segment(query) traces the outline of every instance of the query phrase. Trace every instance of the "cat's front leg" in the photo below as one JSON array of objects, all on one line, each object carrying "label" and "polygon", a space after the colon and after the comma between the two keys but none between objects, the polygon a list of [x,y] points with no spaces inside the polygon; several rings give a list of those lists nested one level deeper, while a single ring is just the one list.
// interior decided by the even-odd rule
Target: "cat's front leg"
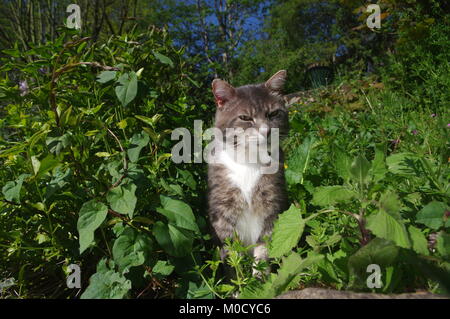
[{"label": "cat's front leg", "polygon": [[[260,271],[256,269],[256,265],[261,261],[268,261],[268,251],[266,246],[265,243],[259,243],[253,250],[254,261],[253,265],[252,274],[253,276],[258,278],[262,278],[263,273]],[[270,272],[270,267],[267,267],[264,272],[265,275],[268,275]]]},{"label": "cat's front leg", "polygon": [[231,211],[227,207],[230,205],[222,205],[216,202],[213,209],[210,209],[210,213],[211,223],[214,229],[215,237],[219,240],[220,244],[220,257],[224,267],[225,277],[230,280],[236,278],[236,274],[234,269],[229,265],[227,264],[226,260],[229,252],[225,247],[225,240],[228,238],[233,238],[237,222],[237,217],[235,214],[231,214]]},{"label": "cat's front leg", "polygon": [[277,214],[272,213],[267,216],[265,220],[262,232],[257,242],[257,246],[253,250],[252,255],[253,253],[254,260],[252,272],[253,276],[258,278],[262,278],[264,273],[266,276],[270,274],[271,268],[269,264],[263,272],[260,271],[255,268],[257,264],[261,261],[269,261],[268,249],[266,239],[270,238],[272,234],[273,224],[273,220],[276,218]]}]

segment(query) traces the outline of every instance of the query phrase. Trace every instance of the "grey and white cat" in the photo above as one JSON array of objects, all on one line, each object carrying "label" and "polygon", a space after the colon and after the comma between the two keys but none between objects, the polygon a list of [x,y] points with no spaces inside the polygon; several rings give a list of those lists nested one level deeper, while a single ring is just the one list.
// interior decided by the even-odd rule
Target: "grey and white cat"
[{"label": "grey and white cat", "polygon": [[[208,171],[208,194],[209,216],[215,234],[222,244],[226,238],[232,238],[235,231],[244,245],[256,245],[252,252],[256,261],[267,258],[267,249],[264,244],[263,237],[271,235],[274,221],[279,213],[287,209],[287,196],[285,186],[283,154],[281,149],[277,149],[279,156],[273,156],[270,150],[270,142],[265,154],[277,165],[276,171],[271,173],[265,173],[263,169],[267,164],[260,156],[256,162],[247,162],[237,159],[230,150],[248,151],[252,142],[263,147],[271,137],[271,132],[278,128],[280,137],[286,136],[288,132],[288,113],[281,92],[286,79],[286,70],[281,70],[264,83],[252,85],[247,85],[235,88],[223,80],[215,79],[212,84],[212,89],[216,102],[215,128],[221,131],[223,138],[213,140],[219,147],[215,148],[214,160],[209,160]],[[229,128],[240,129],[234,135],[227,133]],[[222,249],[222,259],[227,253]]]}]

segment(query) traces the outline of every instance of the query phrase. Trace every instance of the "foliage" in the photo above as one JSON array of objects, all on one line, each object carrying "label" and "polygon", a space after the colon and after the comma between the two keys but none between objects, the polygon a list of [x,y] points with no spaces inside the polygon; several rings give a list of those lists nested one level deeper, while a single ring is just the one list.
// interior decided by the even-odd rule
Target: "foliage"
[{"label": "foliage", "polygon": [[[248,251],[255,247],[244,247],[236,238],[226,241],[227,258],[223,260],[208,231],[205,209],[205,165],[173,163],[171,132],[180,126],[192,131],[194,120],[203,119],[209,127],[213,117],[209,78],[218,65],[195,58],[195,36],[186,50],[174,46],[165,29],[126,28],[110,37],[100,31],[98,39],[83,36],[88,32],[63,29],[40,45],[32,41],[26,49],[20,42],[2,50],[0,92],[0,231],[2,294],[7,297],[156,298],[272,298],[288,290],[314,286],[390,293],[423,290],[447,294],[450,289],[450,218],[450,138],[448,97],[448,16],[438,1],[383,1],[383,28],[375,34],[365,28],[362,1],[290,1],[275,2],[266,30],[268,37],[250,41],[233,49],[239,54],[229,61],[231,70],[240,70],[239,74],[227,74],[237,83],[252,83],[266,78],[267,73],[286,67],[292,76],[287,86],[288,92],[311,86],[304,71],[315,60],[331,60],[336,48],[343,44],[350,50],[344,62],[333,62],[336,75],[332,85],[299,93],[289,110],[290,132],[283,145],[286,154],[285,171],[291,207],[277,217],[272,236],[265,238],[271,260],[255,262]],[[66,288],[69,264],[81,266],[82,291]],[[367,288],[368,265],[378,264],[382,272],[382,288]],[[228,41],[216,35],[214,54],[219,57]],[[372,57],[380,72],[364,75],[367,58]],[[183,25],[172,25],[175,42],[182,43]],[[172,15],[162,9],[153,16],[159,22]],[[175,24],[196,12],[192,6]],[[332,11],[336,9],[336,22],[328,20]],[[298,21],[299,33],[288,19]],[[246,2],[251,13],[256,8]]]},{"label": "foliage", "polygon": [[[82,297],[94,298],[131,296],[147,282],[152,286],[166,280],[168,286],[162,294],[174,294],[180,280],[165,279],[171,274],[160,267],[173,268],[183,258],[186,267],[176,267],[175,272],[185,274],[193,264],[190,254],[198,255],[203,246],[200,228],[205,226],[201,205],[196,204],[204,188],[202,167],[185,168],[170,161],[171,140],[170,135],[173,128],[186,125],[203,112],[204,106],[195,104],[194,82],[182,57],[183,51],[172,47],[165,31],[153,30],[143,34],[130,34],[125,37],[111,37],[105,44],[93,43],[68,30],[54,42],[22,52],[17,49],[6,51],[10,57],[3,60],[1,91],[2,96],[1,145],[0,154],[2,165],[1,241],[2,247],[9,247],[2,256],[2,276],[23,265],[28,267],[23,279],[25,284],[21,296],[38,296],[40,292],[32,288],[38,280],[59,280],[55,295],[70,293],[61,280],[64,274],[58,265],[75,263],[81,266],[84,287],[90,282]],[[10,78],[11,73],[28,83],[26,95]],[[26,64],[26,57],[32,57],[34,62]],[[101,259],[95,273],[95,264]]]}]

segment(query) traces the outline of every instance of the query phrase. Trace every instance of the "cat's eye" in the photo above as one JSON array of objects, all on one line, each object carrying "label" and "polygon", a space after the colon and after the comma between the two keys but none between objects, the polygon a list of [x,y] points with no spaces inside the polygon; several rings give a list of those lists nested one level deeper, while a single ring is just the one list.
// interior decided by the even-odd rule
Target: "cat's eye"
[{"label": "cat's eye", "polygon": [[270,113],[269,113],[268,117],[271,118],[277,117],[280,113],[280,110],[276,110],[274,111]]},{"label": "cat's eye", "polygon": [[251,121],[254,120],[250,117],[246,115],[240,115],[239,118],[240,119],[244,121]]}]

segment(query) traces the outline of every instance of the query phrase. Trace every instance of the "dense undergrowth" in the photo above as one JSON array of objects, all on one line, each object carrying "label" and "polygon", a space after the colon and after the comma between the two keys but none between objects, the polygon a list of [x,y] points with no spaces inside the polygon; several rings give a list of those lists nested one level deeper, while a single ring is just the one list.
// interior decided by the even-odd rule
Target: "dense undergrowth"
[{"label": "dense undergrowth", "polygon": [[[314,90],[290,107],[291,131],[283,146],[286,152],[286,174],[291,206],[276,222],[272,238],[268,239],[271,262],[257,265],[262,270],[271,265],[272,272],[260,279],[252,277],[252,261],[238,241],[230,241],[228,262],[236,271],[236,279],[224,281],[218,250],[212,243],[205,211],[205,164],[175,164],[171,159],[171,149],[178,142],[170,140],[172,130],[182,126],[192,131],[195,119],[204,120],[204,129],[211,124],[214,111],[208,89],[202,87],[201,78],[189,69],[180,50],[173,47],[164,31],[153,30],[145,34],[111,38],[107,43],[95,44],[68,31],[54,42],[23,52],[17,49],[4,50],[8,57],[2,60],[0,90],[0,183],[2,188],[0,207],[0,281],[9,282],[1,292],[5,298],[66,297],[98,298],[226,298],[236,294],[249,298],[275,297],[289,289],[317,286],[388,293],[425,290],[442,294],[449,290],[450,252],[450,153],[449,62],[442,31],[429,36],[440,54],[431,54],[418,44],[412,55],[396,54],[378,76],[347,73],[337,77],[332,85]],[[81,289],[68,289],[66,283],[69,264],[78,264],[81,270]],[[367,288],[370,264],[377,264],[381,271],[381,285],[377,288]]]}]

